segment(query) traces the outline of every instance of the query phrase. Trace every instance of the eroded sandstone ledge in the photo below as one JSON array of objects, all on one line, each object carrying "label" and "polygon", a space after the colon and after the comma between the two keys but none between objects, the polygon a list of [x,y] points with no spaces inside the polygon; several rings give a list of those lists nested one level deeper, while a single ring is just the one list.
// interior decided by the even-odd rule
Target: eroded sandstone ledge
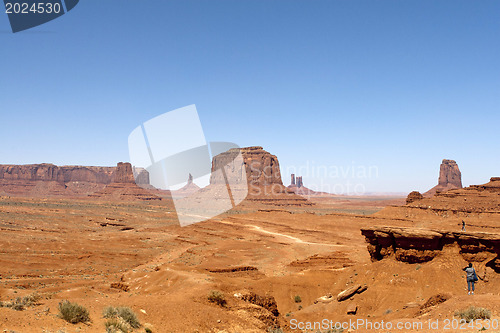
[{"label": "eroded sandstone ledge", "polygon": [[453,232],[414,228],[394,227],[370,227],[361,229],[362,234],[368,243],[367,247],[373,262],[388,257],[394,256],[396,260],[409,263],[418,263],[430,261],[443,252],[443,247],[449,245],[454,246],[458,246],[462,257],[467,261],[471,262],[483,262],[487,261],[487,266],[493,268],[496,272],[500,272],[500,235],[491,233],[479,232]]}]

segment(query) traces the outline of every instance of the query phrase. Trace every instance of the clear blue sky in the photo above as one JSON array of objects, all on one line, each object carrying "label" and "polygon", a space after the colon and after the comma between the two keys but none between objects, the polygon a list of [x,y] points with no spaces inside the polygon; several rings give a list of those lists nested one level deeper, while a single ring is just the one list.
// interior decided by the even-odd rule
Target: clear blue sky
[{"label": "clear blue sky", "polygon": [[1,131],[0,162],[17,164],[47,162],[58,164],[109,165],[128,160],[127,136],[142,122],[168,111],[191,104],[196,104],[208,141],[233,141],[241,146],[260,145],[279,157],[285,184],[289,183],[288,168],[310,165],[341,169],[376,166],[378,172],[370,177],[316,177],[304,174],[304,185],[360,183],[366,191],[386,192],[425,191],[437,183],[439,164],[443,158],[456,159],[461,169],[465,185],[483,183],[493,176],[500,176],[499,134],[500,112],[500,1],[466,1],[413,1],[257,0],[170,1],[162,0],[83,0],[71,12],[42,26],[12,35],[6,14],[0,13],[1,66],[0,97]]}]

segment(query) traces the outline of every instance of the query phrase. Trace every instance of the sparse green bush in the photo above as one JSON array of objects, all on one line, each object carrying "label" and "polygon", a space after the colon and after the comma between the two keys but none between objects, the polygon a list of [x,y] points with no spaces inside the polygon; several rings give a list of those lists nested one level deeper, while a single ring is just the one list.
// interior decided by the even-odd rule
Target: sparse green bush
[{"label": "sparse green bush", "polygon": [[484,319],[489,319],[491,318],[491,314],[490,310],[483,308],[471,306],[466,309],[461,310],[455,312],[455,316],[459,317],[467,322],[470,322],[471,320]]},{"label": "sparse green bush", "polygon": [[37,294],[34,293],[23,297],[18,297],[14,300],[10,302],[0,302],[0,307],[8,307],[18,311],[21,311],[28,307],[35,306],[39,304],[38,301],[39,301],[41,297]]},{"label": "sparse green bush", "polygon": [[111,306],[107,306],[109,307],[104,308],[103,313],[103,317],[106,318],[112,318],[117,317],[118,313],[116,308]]},{"label": "sparse green bush", "polygon": [[281,328],[277,327],[269,327],[268,329],[268,333],[284,333],[284,332]]},{"label": "sparse green bush", "polygon": [[106,321],[105,323],[106,333],[128,333],[129,331],[130,326],[121,318],[115,317],[116,318],[111,318]]},{"label": "sparse green bush", "polygon": [[297,294],[294,298],[295,303],[300,303],[302,301],[300,296],[298,295]]},{"label": "sparse green bush", "polygon": [[145,328],[145,333],[152,333],[152,330],[149,328]]},{"label": "sparse green bush", "polygon": [[[107,306],[103,311],[103,317],[110,319],[107,323],[109,322],[109,326],[112,329],[119,329],[114,327],[119,324],[122,326],[128,326],[125,328],[130,329],[139,328],[141,325],[138,319],[136,314],[128,307],[117,307]],[[108,329],[108,326],[105,327]]]},{"label": "sparse green bush", "polygon": [[58,304],[59,316],[66,321],[70,323],[74,324],[82,322],[82,323],[86,322],[90,320],[88,310],[84,307],[76,303],[74,303],[64,300]]},{"label": "sparse green bush", "polygon": [[210,302],[215,303],[221,306],[223,306],[227,303],[225,298],[223,294],[219,291],[215,290],[211,290],[207,298]]}]

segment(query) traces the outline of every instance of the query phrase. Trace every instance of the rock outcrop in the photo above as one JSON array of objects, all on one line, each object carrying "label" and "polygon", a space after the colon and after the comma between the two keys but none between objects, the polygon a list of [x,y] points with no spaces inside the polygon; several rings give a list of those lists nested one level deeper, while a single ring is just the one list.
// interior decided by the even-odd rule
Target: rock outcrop
[{"label": "rock outcrop", "polygon": [[[233,149],[215,156],[212,161],[212,172],[210,180],[210,185],[227,184],[222,174],[213,172],[227,166],[224,170],[230,170],[231,174],[226,176],[234,183],[241,182],[247,182],[249,187],[263,187],[276,185],[283,186],[278,159],[276,156],[269,153],[259,146],[237,149]],[[240,152],[244,163],[243,167],[239,164],[234,162],[235,156]]]},{"label": "rock outcrop", "polygon": [[500,177],[492,177],[488,183],[480,185],[472,185],[468,187],[460,189],[456,189],[438,193],[431,197],[412,201],[403,206],[389,206],[374,214],[374,216],[381,217],[412,219],[430,219],[443,218],[466,219],[470,217],[481,217],[483,220],[482,225],[496,226],[500,223]]},{"label": "rock outcrop", "polygon": [[137,185],[134,180],[133,169],[130,163],[119,162],[116,167],[114,181],[106,186],[104,189],[93,194],[89,195],[89,197],[108,200],[123,200],[127,201],[144,200],[161,200],[161,197],[154,194],[155,189],[146,189]]},{"label": "rock outcrop", "polygon": [[117,183],[135,183],[134,175],[132,169],[132,167],[130,163],[119,162],[117,165],[115,172],[114,178],[114,182]]},{"label": "rock outcrop", "polygon": [[444,246],[457,246],[463,259],[469,262],[486,262],[486,265],[492,268],[497,272],[500,272],[500,235],[491,233],[481,232],[452,232],[426,229],[395,227],[371,227],[360,229],[368,244],[367,248],[370,254],[372,261],[377,261],[389,257],[394,257],[396,260],[409,263],[418,263],[430,261],[442,253]]},{"label": "rock outcrop", "polygon": [[440,192],[444,192],[453,189],[457,189],[462,188],[461,172],[460,171],[456,161],[452,160],[444,159],[441,164],[440,168],[440,172],[438,181],[438,185],[437,185],[430,190],[425,193],[424,192],[424,196],[429,197],[435,194]]},{"label": "rock outcrop", "polygon": [[406,204],[409,204],[415,201],[420,200],[424,198],[422,194],[421,193],[417,191],[412,191],[414,192],[409,193],[406,200]]},{"label": "rock outcrop", "polygon": [[[221,173],[215,173],[214,171],[226,166],[226,177],[232,181],[231,189],[233,190],[238,187],[238,183],[242,184],[246,183],[248,190],[248,194],[246,200],[258,203],[283,206],[294,205],[311,205],[311,203],[301,197],[296,195],[285,187],[282,182],[278,158],[265,150],[259,146],[254,146],[237,149],[232,149],[214,157],[212,163],[212,174],[210,180],[210,187],[220,185],[225,185],[225,179]],[[240,152],[243,159],[243,166],[239,163],[234,163],[235,156]]]},{"label": "rock outcrop", "polygon": [[193,182],[193,177],[190,173],[188,176],[187,184],[181,188],[172,192],[172,197],[175,198],[181,198],[186,197],[195,193],[199,190],[200,190],[200,187]]},{"label": "rock outcrop", "polygon": [[[123,165],[116,167],[78,166],[57,166],[53,164],[42,163],[44,164],[16,165],[0,165],[0,194],[6,195],[29,196],[85,196],[103,190],[105,186],[115,181],[120,182],[134,183],[134,178],[133,173]],[[135,182],[139,184],[149,184],[149,175],[147,171],[143,169],[134,170],[136,177]]]},{"label": "rock outcrop", "polygon": [[297,176],[296,178],[295,174],[291,174],[291,184],[287,187],[289,191],[293,192],[298,195],[305,197],[318,196],[328,196],[331,194],[323,192],[318,192],[310,189],[304,186],[303,181],[303,177],[301,176]]}]

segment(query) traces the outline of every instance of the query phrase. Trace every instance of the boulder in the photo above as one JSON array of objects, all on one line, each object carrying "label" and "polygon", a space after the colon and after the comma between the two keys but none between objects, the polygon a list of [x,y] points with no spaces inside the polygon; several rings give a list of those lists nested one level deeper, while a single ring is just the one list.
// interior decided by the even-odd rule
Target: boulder
[{"label": "boulder", "polygon": [[351,302],[347,307],[346,312],[349,315],[355,315],[357,312],[358,307],[355,303]]},{"label": "boulder", "polygon": [[367,290],[367,286],[365,285],[357,284],[341,292],[337,295],[337,301],[340,302],[348,299],[354,295],[357,294],[361,293]]},{"label": "boulder", "polygon": [[406,204],[409,204],[415,201],[420,200],[424,198],[422,194],[420,192],[416,191],[412,191],[412,192],[408,194],[406,201]]}]

